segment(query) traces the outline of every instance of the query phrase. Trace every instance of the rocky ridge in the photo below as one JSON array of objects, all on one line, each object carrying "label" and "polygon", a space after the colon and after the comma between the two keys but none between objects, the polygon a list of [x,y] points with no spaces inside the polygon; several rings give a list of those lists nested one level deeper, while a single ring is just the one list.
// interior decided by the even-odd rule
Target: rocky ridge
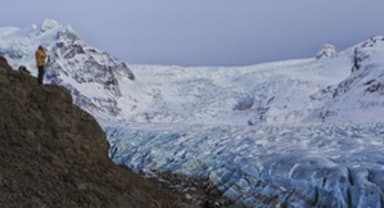
[{"label": "rocky ridge", "polygon": [[0,125],[2,129],[0,133],[0,204],[5,207],[130,207],[171,207],[191,207],[181,195],[165,190],[163,186],[143,179],[126,169],[115,165],[110,161],[107,155],[109,146],[102,130],[94,118],[89,114],[72,104],[72,97],[65,88],[51,85],[40,86],[34,78],[24,69],[20,71],[14,71],[7,63],[5,59],[0,57]]}]

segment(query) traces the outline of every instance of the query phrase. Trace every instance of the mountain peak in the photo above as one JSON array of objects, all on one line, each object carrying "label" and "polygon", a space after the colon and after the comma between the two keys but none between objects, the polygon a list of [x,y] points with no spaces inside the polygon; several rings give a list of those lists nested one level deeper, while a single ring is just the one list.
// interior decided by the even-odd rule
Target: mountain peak
[{"label": "mountain peak", "polygon": [[318,53],[316,57],[318,59],[326,58],[335,56],[337,54],[337,50],[335,46],[329,43],[325,43],[327,44],[324,44]]}]

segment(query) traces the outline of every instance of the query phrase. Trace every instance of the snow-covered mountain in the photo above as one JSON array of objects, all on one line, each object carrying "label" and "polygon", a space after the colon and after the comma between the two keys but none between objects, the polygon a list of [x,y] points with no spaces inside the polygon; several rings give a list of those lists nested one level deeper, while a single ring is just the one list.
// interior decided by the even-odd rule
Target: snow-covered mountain
[{"label": "snow-covered mountain", "polygon": [[337,53],[334,46],[326,44],[315,57],[311,58],[237,67],[197,67],[126,65],[106,53],[92,47],[80,39],[70,27],[66,27],[48,19],[41,25],[27,29],[9,28],[0,28],[0,54],[5,56],[14,67],[24,65],[35,74],[34,59],[34,50],[40,43],[47,47],[51,56],[51,61],[47,70],[47,82],[65,86],[70,90],[77,105],[95,115],[108,134],[111,145],[111,157],[116,163],[123,164],[145,174],[168,172],[208,178],[228,196],[255,207],[282,205],[298,207],[382,207],[384,186],[383,158],[384,142],[384,110],[383,106],[384,80],[384,38],[379,36]]},{"label": "snow-covered mountain", "polygon": [[90,46],[79,38],[70,26],[63,26],[53,20],[45,20],[41,26],[32,26],[32,28],[23,29],[13,28],[0,28],[0,54],[6,57],[12,65],[16,68],[22,65],[26,66],[33,74],[37,73],[34,58],[34,52],[39,45],[43,45],[47,49],[50,56],[50,60],[47,67],[46,82],[54,84],[62,85],[68,88],[74,96],[75,103],[98,117],[113,117],[119,114],[122,110],[117,101],[122,95],[118,81],[118,77],[124,77],[131,81],[134,80],[134,75],[125,63],[119,61],[115,58],[107,53]]},{"label": "snow-covered mountain", "polygon": [[353,63],[350,75],[344,80],[337,85],[332,95],[332,99],[329,100],[323,108],[322,113],[325,117],[326,121],[334,121],[377,122],[383,122],[384,102],[384,36],[376,36],[363,43],[359,46],[354,48]]}]

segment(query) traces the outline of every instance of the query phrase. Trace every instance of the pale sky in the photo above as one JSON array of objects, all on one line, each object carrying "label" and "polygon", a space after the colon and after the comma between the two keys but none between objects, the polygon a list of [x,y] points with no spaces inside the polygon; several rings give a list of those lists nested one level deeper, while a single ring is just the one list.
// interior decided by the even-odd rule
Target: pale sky
[{"label": "pale sky", "polygon": [[227,0],[111,0],[107,1],[95,0],[67,0],[63,1],[43,0],[13,0],[2,2],[2,11],[0,15],[0,26],[12,26],[25,27],[35,24],[39,24],[46,18],[56,19],[63,24],[70,24],[85,41],[98,48],[102,49],[131,64],[166,64],[189,65],[244,65],[283,59],[313,57],[324,43],[332,43],[339,49],[347,48],[376,34],[384,34],[384,0],[378,0]]}]

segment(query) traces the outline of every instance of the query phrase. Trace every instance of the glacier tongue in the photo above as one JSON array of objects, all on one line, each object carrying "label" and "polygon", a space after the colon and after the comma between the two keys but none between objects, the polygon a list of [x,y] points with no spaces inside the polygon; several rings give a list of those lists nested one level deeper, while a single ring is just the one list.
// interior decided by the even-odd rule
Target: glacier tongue
[{"label": "glacier tongue", "polygon": [[264,206],[273,207],[284,204],[296,207],[382,207],[384,183],[384,154],[384,123],[360,125],[351,124],[335,125],[313,125],[297,127],[284,126],[274,127],[269,126],[247,127],[221,126],[221,127],[165,125],[161,127],[151,124],[105,127],[112,147],[110,153],[114,163],[125,165],[139,172],[150,174],[154,172],[168,172],[208,178],[227,196],[255,207]]}]

